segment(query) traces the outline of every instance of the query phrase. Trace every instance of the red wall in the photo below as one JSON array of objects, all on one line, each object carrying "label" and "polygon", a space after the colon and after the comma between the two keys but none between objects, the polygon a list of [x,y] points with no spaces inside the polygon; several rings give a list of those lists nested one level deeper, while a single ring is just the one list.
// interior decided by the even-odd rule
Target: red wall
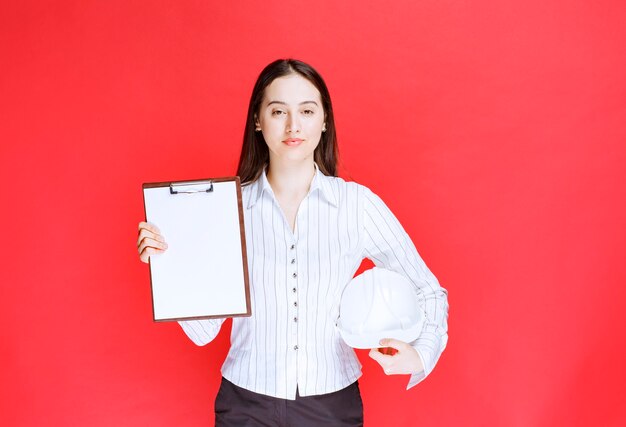
[{"label": "red wall", "polygon": [[626,424],[625,312],[626,187],[626,4],[618,1],[527,0],[523,1],[396,1],[386,6],[355,1],[291,3],[272,1],[238,3],[202,1],[5,1],[0,10],[0,220],[1,424],[27,426],[196,426],[212,424],[212,406],[228,344],[227,329],[209,346],[197,349],[175,324],[152,323],[148,271],[135,252],[136,226],[143,217],[141,182],[234,174],[249,94],[261,67],[277,57],[296,57],[311,63],[325,76],[334,98],[342,159],[342,175],[371,187],[395,212],[450,296],[450,343],[431,377],[407,393],[405,377],[385,377],[363,352],[364,374],[361,381],[367,425],[489,426],[618,425]]}]

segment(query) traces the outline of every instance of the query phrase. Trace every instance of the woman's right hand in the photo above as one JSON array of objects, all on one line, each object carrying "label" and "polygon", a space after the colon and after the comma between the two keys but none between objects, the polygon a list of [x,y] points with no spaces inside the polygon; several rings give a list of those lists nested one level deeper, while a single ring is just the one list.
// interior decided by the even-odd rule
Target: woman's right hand
[{"label": "woman's right hand", "polygon": [[163,237],[159,229],[155,225],[148,222],[139,222],[137,244],[140,260],[145,263],[148,263],[150,255],[159,254],[164,252],[168,246]]}]

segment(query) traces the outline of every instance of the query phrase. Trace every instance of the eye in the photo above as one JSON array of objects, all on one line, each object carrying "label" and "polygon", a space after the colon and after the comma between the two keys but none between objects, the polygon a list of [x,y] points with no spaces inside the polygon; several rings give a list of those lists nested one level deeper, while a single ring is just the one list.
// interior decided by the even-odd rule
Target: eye
[{"label": "eye", "polygon": [[313,115],[315,112],[314,111],[310,109],[307,109],[303,111],[303,114],[308,115]]},{"label": "eye", "polygon": [[285,111],[279,110],[273,110],[271,114],[273,115],[271,116],[278,116],[285,113],[283,112]]}]

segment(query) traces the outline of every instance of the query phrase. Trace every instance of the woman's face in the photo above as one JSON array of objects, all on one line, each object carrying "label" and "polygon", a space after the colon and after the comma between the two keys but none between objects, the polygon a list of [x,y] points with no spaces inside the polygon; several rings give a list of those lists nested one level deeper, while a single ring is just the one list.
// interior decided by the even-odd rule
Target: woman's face
[{"label": "woman's face", "polygon": [[320,141],[322,132],[325,128],[325,117],[320,94],[316,87],[305,78],[297,74],[292,74],[274,80],[271,84],[266,87],[256,120],[256,129],[261,131],[270,151],[270,159],[277,158],[288,160],[301,161],[313,156],[314,151]]}]

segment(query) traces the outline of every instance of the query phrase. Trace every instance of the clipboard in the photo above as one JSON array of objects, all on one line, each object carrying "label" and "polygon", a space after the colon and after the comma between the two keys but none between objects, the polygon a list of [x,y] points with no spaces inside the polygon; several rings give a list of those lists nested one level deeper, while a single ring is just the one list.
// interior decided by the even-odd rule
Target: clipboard
[{"label": "clipboard", "polygon": [[149,264],[154,322],[251,316],[250,293],[240,177],[221,177],[195,180],[148,183],[142,185],[146,220],[158,226],[169,247],[164,253],[151,256]]}]

